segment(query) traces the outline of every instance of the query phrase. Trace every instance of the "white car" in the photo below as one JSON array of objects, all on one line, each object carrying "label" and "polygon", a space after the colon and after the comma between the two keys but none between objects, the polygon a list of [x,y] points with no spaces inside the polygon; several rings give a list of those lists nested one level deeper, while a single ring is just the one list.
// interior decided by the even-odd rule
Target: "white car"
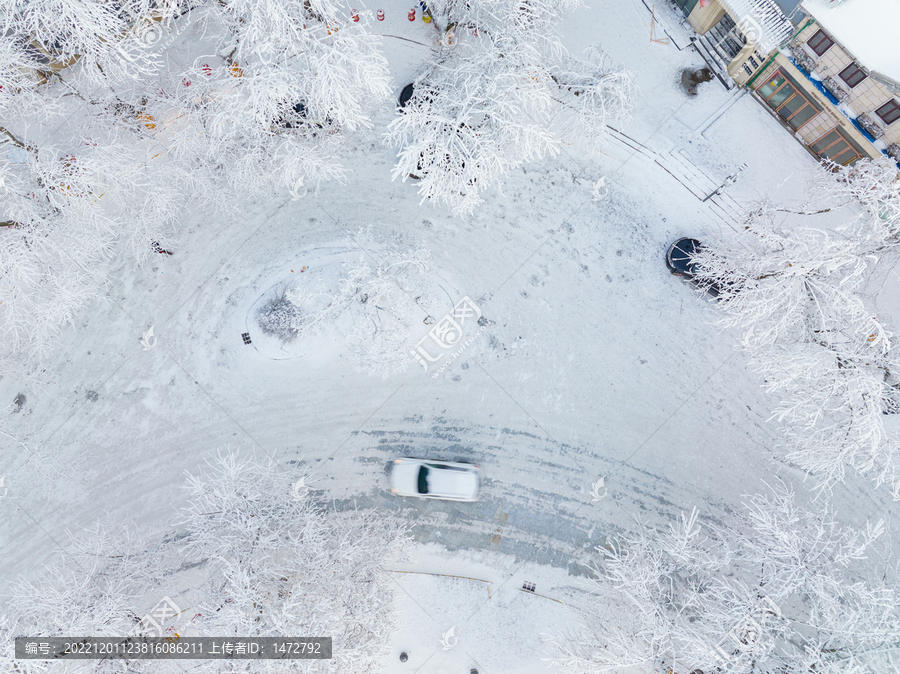
[{"label": "white car", "polygon": [[398,495],[461,501],[476,501],[480,487],[480,468],[472,464],[411,458],[395,459],[391,473],[391,492]]}]

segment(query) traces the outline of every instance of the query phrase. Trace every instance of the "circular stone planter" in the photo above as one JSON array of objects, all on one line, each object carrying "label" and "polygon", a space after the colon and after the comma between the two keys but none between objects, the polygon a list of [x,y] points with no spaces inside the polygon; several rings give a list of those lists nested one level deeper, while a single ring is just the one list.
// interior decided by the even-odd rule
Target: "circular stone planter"
[{"label": "circular stone planter", "polygon": [[[259,311],[281,286],[298,287],[303,285],[311,289],[320,289],[326,295],[337,291],[342,264],[359,253],[344,245],[312,247],[303,251],[286,263],[281,265],[279,270],[269,278],[271,284],[248,308],[245,319],[245,331],[251,334],[252,344],[260,355],[271,360],[287,360],[303,357],[313,352],[323,353],[335,348],[335,339],[329,326],[324,327],[321,334],[299,336],[285,343],[276,336],[267,334],[261,329],[258,317]],[[327,307],[327,298],[323,298],[320,306],[300,307],[300,310],[318,311]]]}]

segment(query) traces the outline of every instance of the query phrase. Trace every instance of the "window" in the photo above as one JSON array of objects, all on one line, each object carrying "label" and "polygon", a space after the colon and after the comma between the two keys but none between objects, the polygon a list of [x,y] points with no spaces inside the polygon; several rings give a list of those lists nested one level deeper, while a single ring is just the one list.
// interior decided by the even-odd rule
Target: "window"
[{"label": "window", "polygon": [[829,160],[839,165],[851,164],[864,155],[861,149],[847,136],[838,128],[834,128],[809,146],[822,160]]},{"label": "window", "polygon": [[788,76],[784,71],[779,69],[772,77],[761,85],[757,90],[759,94],[778,114],[792,128],[796,130],[808,122],[822,110],[821,106],[803,93],[801,87]]},{"label": "window", "polygon": [[813,52],[819,56],[822,56],[834,43],[822,30],[818,30],[807,42],[807,46],[814,51]]},{"label": "window", "polygon": [[775,91],[785,83],[786,79],[780,70],[774,75],[774,76],[760,86],[757,91],[764,99],[768,100],[772,95],[774,91]]},{"label": "window", "polygon": [[698,3],[698,0],[675,0],[675,2],[683,11],[686,16],[690,14]]},{"label": "window", "polygon": [[853,88],[863,81],[867,76],[863,70],[853,63],[839,73],[839,77],[850,87]]},{"label": "window", "polygon": [[874,111],[884,122],[884,123],[889,125],[900,119],[900,103],[895,99],[893,99]]}]

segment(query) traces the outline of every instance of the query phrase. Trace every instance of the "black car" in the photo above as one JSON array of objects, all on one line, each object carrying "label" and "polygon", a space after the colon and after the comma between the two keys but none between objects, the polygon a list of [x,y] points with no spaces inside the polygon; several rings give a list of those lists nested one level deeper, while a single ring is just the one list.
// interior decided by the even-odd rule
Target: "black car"
[{"label": "black car", "polygon": [[408,83],[402,90],[399,97],[399,108],[404,109],[411,99],[413,95],[415,87],[413,83]]},{"label": "black car", "polygon": [[324,130],[330,133],[336,130],[333,121],[327,116],[323,122],[319,121],[310,120],[308,114],[308,109],[305,102],[301,101],[293,105],[277,122],[280,127],[287,129],[316,130]]},{"label": "black car", "polygon": [[[669,248],[666,254],[666,264],[673,275],[680,276],[697,285],[696,276],[698,270],[698,264],[693,259],[703,248],[703,244],[698,240],[691,238],[682,238],[675,241]],[[721,288],[716,282],[702,284],[701,288],[715,298],[721,294]]]},{"label": "black car", "polygon": [[410,104],[417,89],[421,87],[424,93],[419,96],[423,102],[434,103],[434,92],[429,90],[426,84],[411,82],[403,87],[398,98],[398,109],[401,113]]}]

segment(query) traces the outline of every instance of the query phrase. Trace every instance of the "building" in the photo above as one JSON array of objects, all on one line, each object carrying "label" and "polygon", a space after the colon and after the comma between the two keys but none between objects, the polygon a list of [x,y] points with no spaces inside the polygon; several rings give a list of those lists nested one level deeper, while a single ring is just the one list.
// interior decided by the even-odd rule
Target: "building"
[{"label": "building", "polygon": [[802,0],[793,23],[773,0],[673,0],[686,14],[688,22],[699,35],[693,44],[728,87],[739,85],[745,87],[816,156],[845,166],[863,157],[877,158],[887,154],[900,164],[900,51],[895,34],[900,27],[900,0]]},{"label": "building", "polygon": [[795,31],[795,26],[776,0],[671,0],[685,13],[686,21],[697,35],[692,41],[694,47],[707,63],[712,72],[726,88],[732,88],[742,83],[759,69],[770,53],[789,40]]}]

